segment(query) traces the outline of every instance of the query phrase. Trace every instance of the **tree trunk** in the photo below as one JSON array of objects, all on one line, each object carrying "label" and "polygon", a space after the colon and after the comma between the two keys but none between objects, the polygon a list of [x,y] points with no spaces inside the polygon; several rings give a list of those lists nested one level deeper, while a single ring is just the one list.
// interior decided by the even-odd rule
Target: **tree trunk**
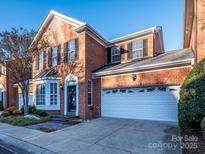
[{"label": "tree trunk", "polygon": [[29,113],[28,100],[28,92],[26,91],[24,91],[24,97],[25,101],[24,108],[24,115],[27,115]]}]

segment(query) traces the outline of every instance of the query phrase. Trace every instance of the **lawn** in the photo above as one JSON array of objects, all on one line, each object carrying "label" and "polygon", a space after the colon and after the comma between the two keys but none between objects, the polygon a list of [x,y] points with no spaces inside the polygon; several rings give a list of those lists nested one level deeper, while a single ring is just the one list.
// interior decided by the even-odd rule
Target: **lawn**
[{"label": "lawn", "polygon": [[5,116],[0,116],[0,122],[6,123],[17,126],[24,126],[36,124],[48,121],[50,118],[50,116],[42,117],[40,117],[40,120],[34,120],[26,119],[22,116],[11,116],[3,117]]}]

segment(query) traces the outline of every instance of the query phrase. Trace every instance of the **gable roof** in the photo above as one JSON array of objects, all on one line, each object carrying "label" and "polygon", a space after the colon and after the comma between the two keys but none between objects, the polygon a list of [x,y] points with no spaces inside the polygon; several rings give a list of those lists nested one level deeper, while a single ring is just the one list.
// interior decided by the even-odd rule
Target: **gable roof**
[{"label": "gable roof", "polygon": [[41,36],[43,28],[47,26],[54,17],[58,18],[59,19],[69,23],[70,24],[71,24],[75,27],[75,31],[77,32],[81,32],[84,31],[89,35],[92,37],[101,44],[106,47],[115,43],[121,41],[129,39],[136,37],[142,36],[148,34],[153,33],[157,30],[163,31],[161,30],[163,29],[159,26],[152,27],[141,31],[137,32],[121,37],[112,40],[108,40],[106,39],[92,27],[88,24],[84,22],[78,20],[68,16],[66,16],[53,10],[51,10],[48,14],[47,16],[40,27],[35,37],[33,42],[40,36]]},{"label": "gable roof", "polygon": [[168,52],[162,54],[158,56],[144,60],[138,61],[133,61],[125,63],[106,65],[99,68],[93,71],[92,76],[93,74],[93,78],[97,78],[99,77],[112,75],[119,74],[127,73],[132,72],[138,72],[142,71],[151,70],[162,68],[168,68],[172,67],[179,66],[191,65],[193,60],[194,60],[194,53],[192,49],[190,48],[186,48],[188,49],[181,49]]}]

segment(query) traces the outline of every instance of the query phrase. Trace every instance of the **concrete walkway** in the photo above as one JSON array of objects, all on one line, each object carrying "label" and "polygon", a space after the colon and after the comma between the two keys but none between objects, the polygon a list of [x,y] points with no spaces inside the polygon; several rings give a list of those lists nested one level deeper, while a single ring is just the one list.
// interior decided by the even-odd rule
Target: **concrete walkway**
[{"label": "concrete walkway", "polygon": [[71,153],[78,154],[127,154],[133,153],[152,154],[175,154],[180,153],[179,142],[172,141],[172,137],[176,137],[179,133],[179,129],[175,123],[150,121],[138,120],[116,119],[112,118],[100,118],[98,119],[92,120],[51,133],[44,133],[39,131],[21,127],[17,127],[5,124],[0,123],[0,144],[2,143],[16,147],[31,153],[52,153],[67,154]]}]

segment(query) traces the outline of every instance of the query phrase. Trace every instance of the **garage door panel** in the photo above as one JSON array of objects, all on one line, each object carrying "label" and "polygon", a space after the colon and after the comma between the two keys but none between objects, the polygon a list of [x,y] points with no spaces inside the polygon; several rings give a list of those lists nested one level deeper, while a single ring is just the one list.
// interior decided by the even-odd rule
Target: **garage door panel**
[{"label": "garage door panel", "polygon": [[[166,87],[166,91],[159,91],[157,86],[154,91],[148,92],[148,88],[132,89],[125,89],[121,93],[120,89],[112,91],[113,90],[109,90],[109,94],[106,90],[102,90],[102,116],[107,117],[116,117],[122,118],[141,119],[160,120],[173,121],[177,121],[177,112],[178,114],[177,107],[178,95],[178,91],[171,91],[167,88]],[[128,93],[128,91],[130,91],[133,93]],[[145,91],[143,92],[138,92],[140,91]]]}]

